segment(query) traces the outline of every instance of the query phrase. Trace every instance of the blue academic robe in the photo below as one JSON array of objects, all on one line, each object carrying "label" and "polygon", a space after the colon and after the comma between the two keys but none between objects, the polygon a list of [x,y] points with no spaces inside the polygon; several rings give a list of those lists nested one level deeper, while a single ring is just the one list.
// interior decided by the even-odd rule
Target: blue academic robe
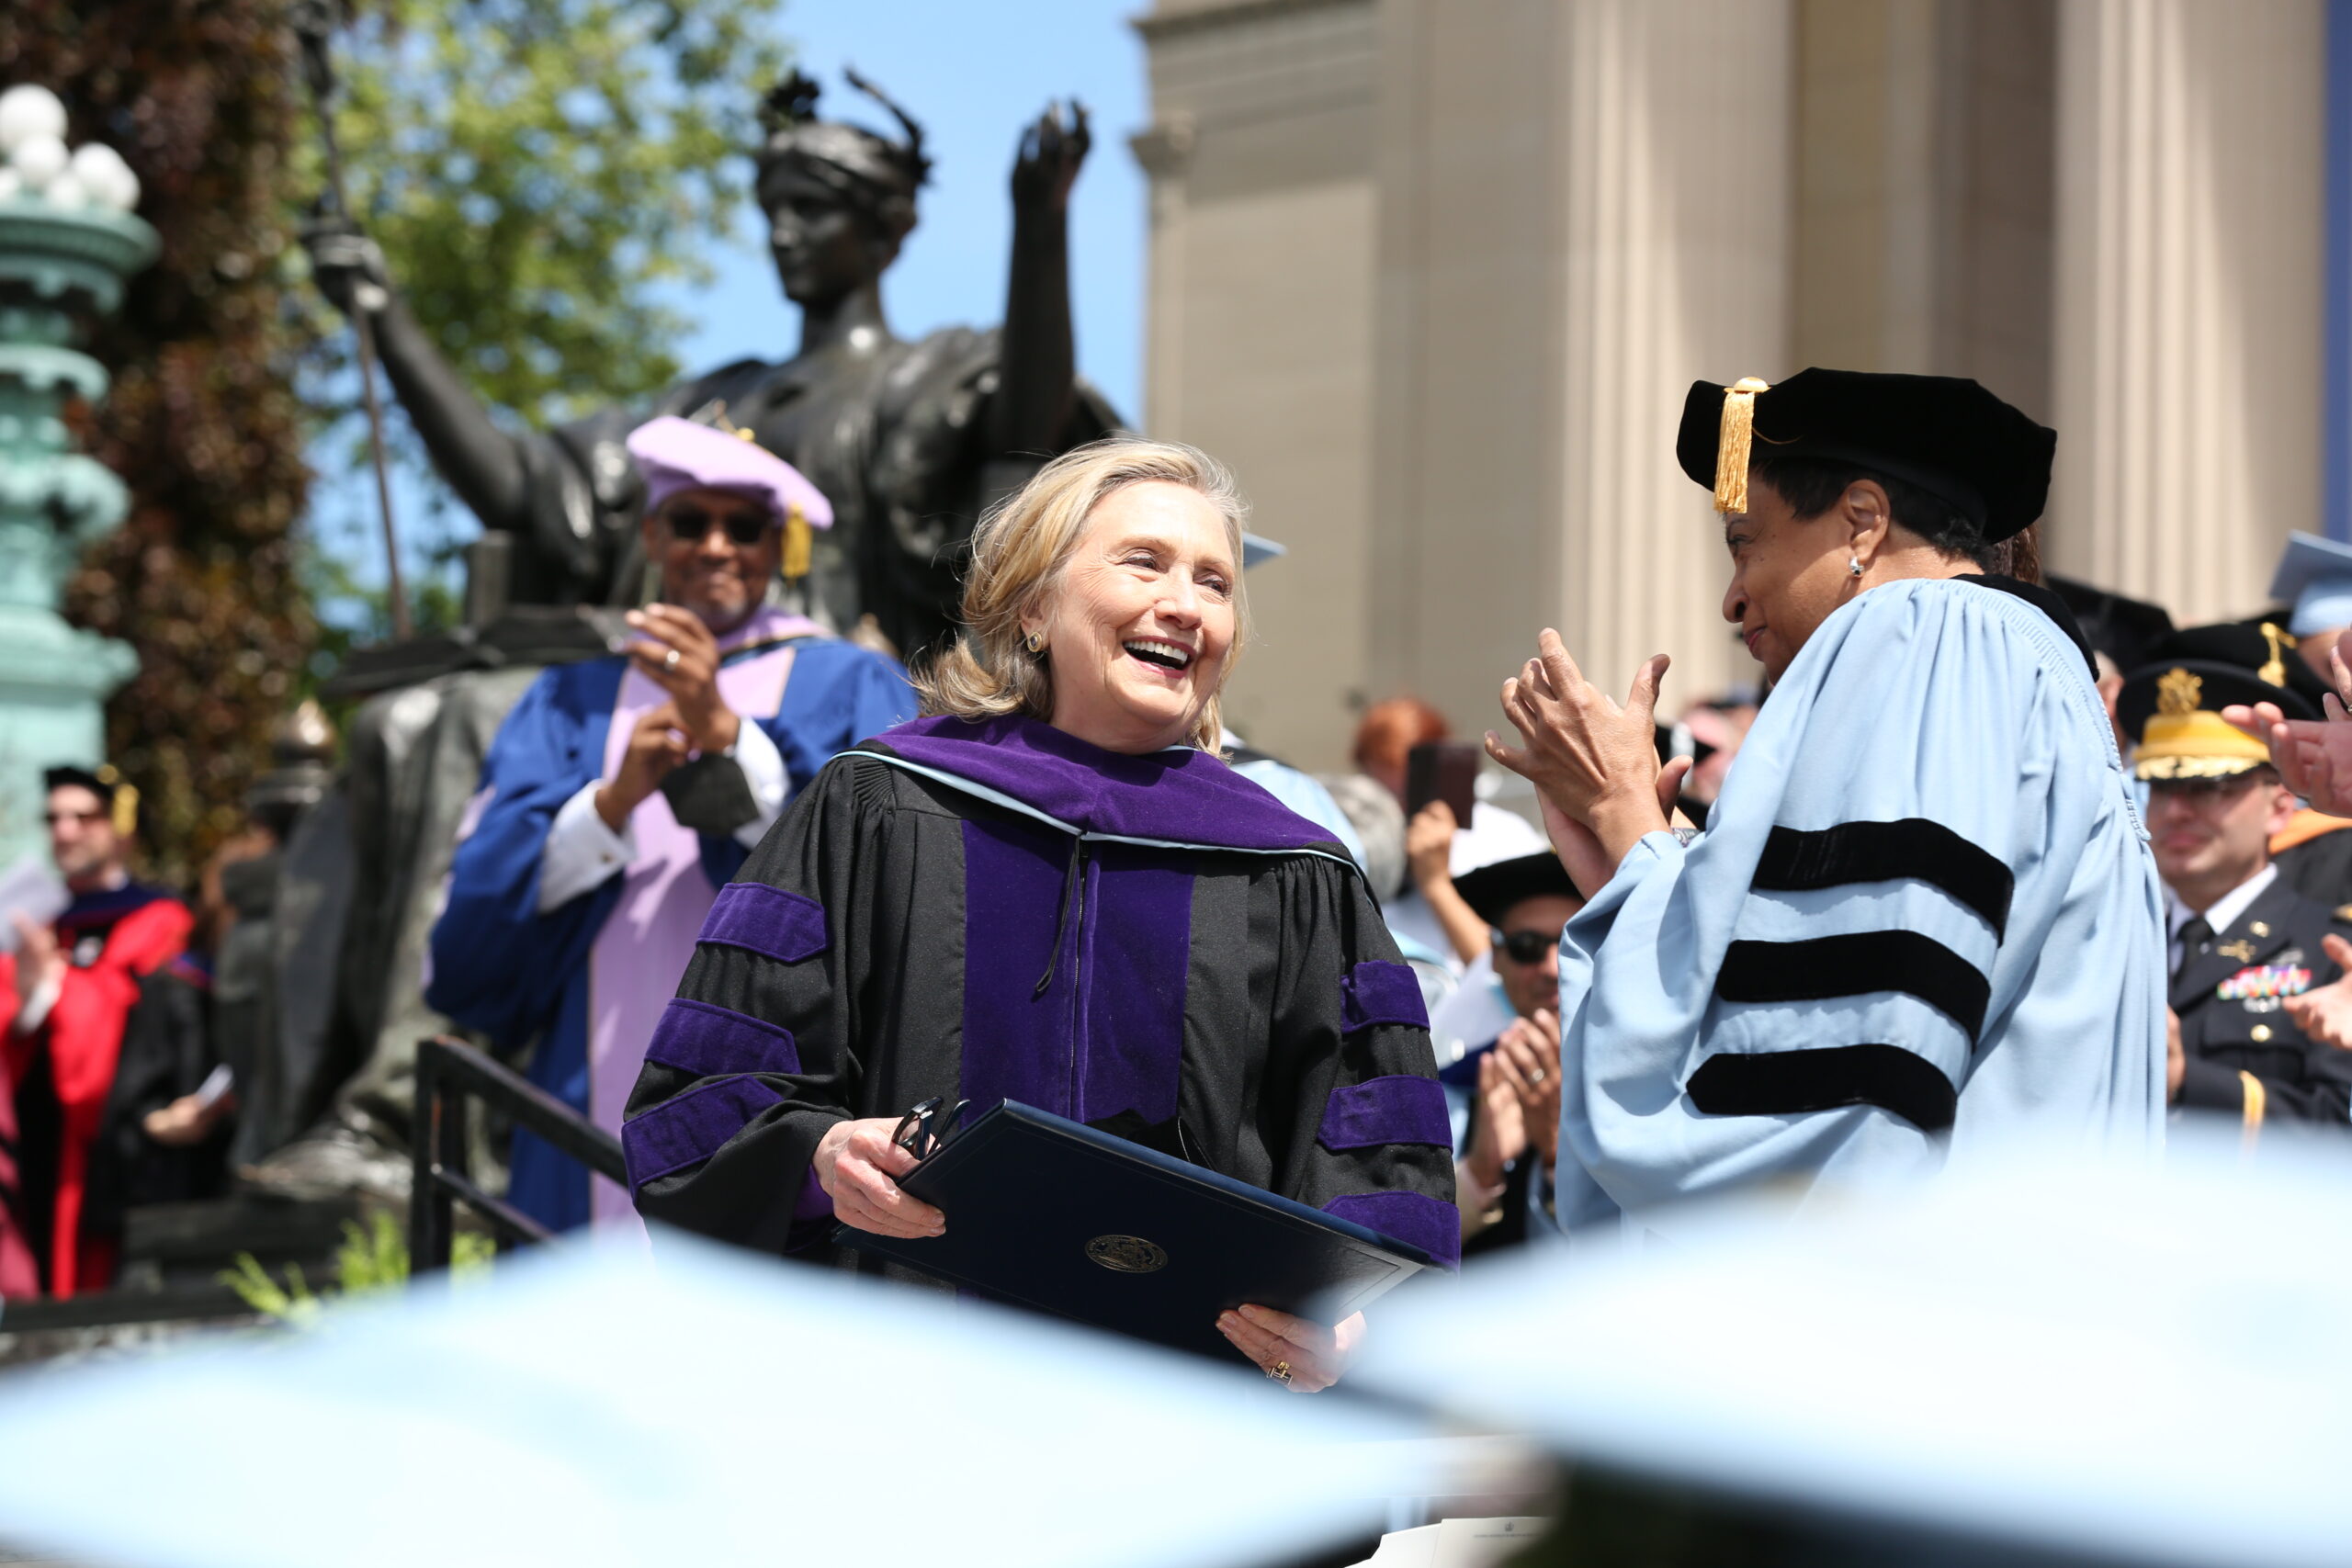
[{"label": "blue academic robe", "polygon": [[2165,1099],[2164,944],[2158,877],[2103,706],[2055,599],[2001,579],[1898,581],[1864,592],[1826,619],[1767,700],[1700,838],[1649,834],[1564,931],[1561,951],[1564,1091],[1559,1213],[1570,1228],[1616,1216],[1670,1235],[1675,1200],[1778,1179],[1877,1180],[1937,1170],[2035,1132],[2106,1147],[2158,1147]]},{"label": "blue academic robe", "polygon": [[[589,976],[591,953],[622,891],[621,876],[543,915],[537,907],[542,850],[558,810],[581,789],[602,776],[610,726],[628,660],[613,657],[549,668],[534,682],[502,725],[485,761],[481,784],[489,803],[454,856],[447,905],[432,933],[427,1004],[510,1054],[533,1045],[529,1079],[584,1115],[589,1105]],[[754,720],[776,745],[796,794],[833,754],[911,716],[916,699],[897,662],[842,640],[811,636],[796,643],[794,662],[776,714]],[[517,1131],[512,1159],[509,1201],[552,1229],[586,1224],[591,1210],[586,1170],[532,1134]],[[715,889],[731,879],[749,853],[732,836],[700,835],[703,868]]]}]

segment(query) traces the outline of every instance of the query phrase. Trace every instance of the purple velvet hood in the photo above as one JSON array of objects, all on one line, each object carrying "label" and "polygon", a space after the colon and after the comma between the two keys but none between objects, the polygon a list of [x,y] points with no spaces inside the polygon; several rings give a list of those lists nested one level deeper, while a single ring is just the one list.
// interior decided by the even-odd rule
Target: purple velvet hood
[{"label": "purple velvet hood", "polygon": [[1268,793],[1208,753],[1182,747],[1138,756],[1110,752],[1035,719],[1012,716],[977,722],[948,716],[925,717],[883,731],[853,750],[1088,837],[1152,844],[1269,853],[1314,852],[1353,867],[1353,862],[1324,828],[1290,811]]}]

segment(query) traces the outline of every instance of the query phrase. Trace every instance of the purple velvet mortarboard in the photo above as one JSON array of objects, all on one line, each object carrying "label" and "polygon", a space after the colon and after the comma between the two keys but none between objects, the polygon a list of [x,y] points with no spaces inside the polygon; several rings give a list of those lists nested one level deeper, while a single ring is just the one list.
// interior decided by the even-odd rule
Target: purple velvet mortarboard
[{"label": "purple velvet mortarboard", "polygon": [[797,469],[748,438],[673,416],[661,416],[639,426],[628,436],[626,446],[646,484],[648,511],[656,510],[678,491],[701,487],[740,493],[767,503],[780,526],[796,508],[811,527],[831,527],[833,509],[820,491]]}]

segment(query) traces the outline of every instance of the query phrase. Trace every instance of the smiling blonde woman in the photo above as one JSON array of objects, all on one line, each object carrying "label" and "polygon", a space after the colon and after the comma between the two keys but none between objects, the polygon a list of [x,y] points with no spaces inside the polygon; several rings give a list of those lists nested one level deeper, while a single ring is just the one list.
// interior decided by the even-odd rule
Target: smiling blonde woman
[{"label": "smiling blonde woman", "polygon": [[[678,996],[653,1038],[624,1133],[632,1189],[643,1214],[745,1245],[877,1273],[893,1268],[826,1241],[831,1221],[891,1236],[934,1235],[954,1222],[896,1186],[912,1160],[889,1140],[902,1112],[933,1095],[985,1107],[1009,1098],[1092,1125],[1398,1237],[1450,1262],[1459,1254],[1449,1124],[1416,984],[1344,850],[1217,760],[1217,700],[1245,636],[1240,586],[1242,502],[1224,468],[1190,446],[1119,437],[1052,461],[976,533],[960,639],[920,681],[926,714],[831,761],[721,894]],[[1301,1393],[1329,1385],[1361,1330],[1247,1306],[1218,1324],[1239,1353]]]}]

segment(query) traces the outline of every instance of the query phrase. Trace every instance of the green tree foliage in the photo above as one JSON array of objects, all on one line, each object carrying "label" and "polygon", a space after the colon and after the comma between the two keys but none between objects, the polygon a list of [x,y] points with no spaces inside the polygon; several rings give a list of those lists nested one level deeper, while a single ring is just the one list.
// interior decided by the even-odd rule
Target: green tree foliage
[{"label": "green tree foliage", "polygon": [[[266,763],[269,728],[318,673],[315,599],[335,598],[349,613],[326,635],[328,660],[380,610],[379,543],[371,491],[343,525],[300,537],[311,480],[302,456],[323,433],[354,467],[365,462],[346,332],[307,284],[295,238],[326,181],[283,0],[6,0],[0,4],[0,85],[40,81],[66,100],[74,138],[110,141],[142,180],[141,214],[162,232],[164,254],[91,345],[116,376],[113,395],[82,420],[86,446],[130,483],[134,510],[124,530],[95,548],[68,592],[68,617],[139,649],[142,671],[108,705],[108,752],[143,791],[152,872],[182,879],[242,823],[243,788]],[[356,0],[335,50],[345,89],[338,121],[353,203],[423,321],[484,399],[535,423],[652,389],[678,373],[668,349],[684,324],[658,304],[662,285],[697,280],[742,208],[756,102],[785,58],[766,29],[772,0]],[[448,520],[403,516],[407,534],[446,559]],[[447,577],[411,588],[418,608],[446,612]],[[426,467],[394,411],[395,457],[420,474]]]},{"label": "green tree foliage", "polygon": [[[536,426],[658,389],[680,374],[670,348],[688,324],[662,300],[662,286],[702,282],[745,207],[759,97],[783,71],[787,52],[771,33],[774,0],[360,0],[334,51],[342,84],[336,120],[352,207],[427,333],[487,404]],[[457,539],[470,531],[397,409],[387,422],[392,461],[413,479],[400,493],[426,502],[401,516],[412,616],[421,629],[458,592]],[[372,489],[346,486],[352,514],[318,536],[311,587],[334,610],[327,653],[378,636],[390,618],[379,580],[381,546]],[[368,461],[347,331],[311,293],[321,354],[305,390],[341,436],[329,446],[355,471]],[[302,180],[320,190],[325,178],[315,136],[297,147]]]},{"label": "green tree foliage", "polygon": [[177,878],[241,824],[243,786],[266,760],[268,728],[289,699],[316,635],[290,536],[303,509],[308,475],[301,455],[311,424],[292,388],[304,337],[289,315],[283,271],[288,155],[297,127],[286,88],[291,60],[278,0],[8,0],[0,6],[0,84],[43,83],[68,105],[72,138],[114,144],[142,181],[141,213],[162,235],[161,261],[131,283],[120,315],[97,326],[90,349],[113,373],[112,395],[75,418],[84,445],[130,483],[133,507],[124,528],[92,549],[66,594],[69,618],[137,648],[141,671],[108,705],[108,751],[141,790],[153,871]]},{"label": "green tree foliage", "polygon": [[490,403],[541,423],[660,387],[679,374],[669,349],[686,323],[657,302],[657,285],[706,279],[709,249],[728,237],[746,198],[757,99],[783,68],[785,52],[765,29],[771,0],[376,0],[338,43],[345,92],[337,127],[348,158],[352,202],[420,321],[469,382]]}]

